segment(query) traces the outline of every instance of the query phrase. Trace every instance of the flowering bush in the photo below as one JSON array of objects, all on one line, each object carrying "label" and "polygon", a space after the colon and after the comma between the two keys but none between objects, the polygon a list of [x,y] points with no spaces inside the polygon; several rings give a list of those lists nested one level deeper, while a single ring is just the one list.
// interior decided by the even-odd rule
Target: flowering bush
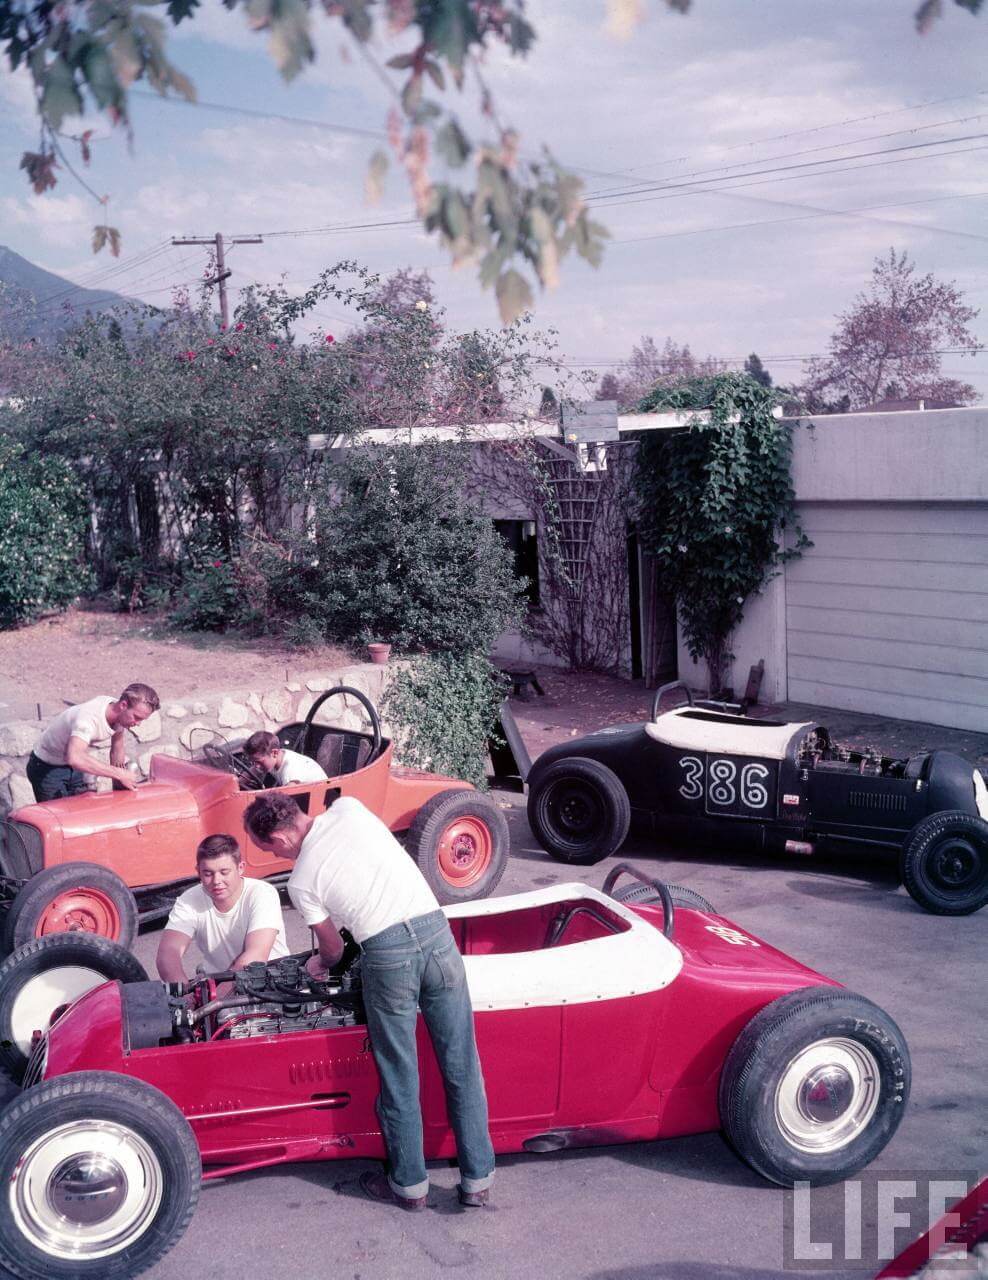
[{"label": "flowering bush", "polygon": [[90,584],[84,560],[87,507],[80,485],[69,467],[59,459],[26,455],[25,449],[7,439],[0,439],[0,627],[27,621],[48,610],[64,607]]}]

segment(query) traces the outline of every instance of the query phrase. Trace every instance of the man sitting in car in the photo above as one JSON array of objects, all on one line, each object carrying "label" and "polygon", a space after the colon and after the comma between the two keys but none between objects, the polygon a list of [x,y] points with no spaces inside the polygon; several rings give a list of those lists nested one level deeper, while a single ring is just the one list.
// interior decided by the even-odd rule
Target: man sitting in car
[{"label": "man sitting in car", "polygon": [[277,889],[266,881],[244,876],[245,864],[236,838],[220,833],[203,839],[196,850],[196,868],[200,883],[182,893],[175,902],[160,940],[156,962],[161,980],[180,983],[187,979],[183,961],[190,943],[195,942],[201,954],[205,972],[214,974],[240,969],[252,962],[279,958],[288,955],[281,905]]},{"label": "man sitting in car", "polygon": [[276,735],[270,732],[258,731],[251,736],[244,745],[244,751],[255,767],[267,774],[273,775],[278,786],[300,783],[320,782],[328,780],[326,773],[316,761],[302,754],[283,747]]}]

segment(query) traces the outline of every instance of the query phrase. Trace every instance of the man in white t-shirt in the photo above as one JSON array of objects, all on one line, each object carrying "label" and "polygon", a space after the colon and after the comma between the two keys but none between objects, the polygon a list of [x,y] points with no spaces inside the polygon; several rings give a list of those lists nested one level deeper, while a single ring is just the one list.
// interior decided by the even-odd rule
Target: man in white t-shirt
[{"label": "man in white t-shirt", "polygon": [[270,791],[253,802],[244,814],[247,830],[260,847],[296,863],[287,885],[293,904],[316,935],[319,951],[306,962],[309,973],[317,978],[339,961],[344,947],[339,928],[347,928],[361,948],[362,989],[371,1045],[380,1078],[378,1111],[389,1158],[389,1173],[364,1173],[359,1182],[368,1196],[417,1211],[426,1208],[429,1181],[424,1159],[416,1038],[417,1014],[421,1008],[444,1080],[449,1118],[455,1136],[460,1172],[459,1200],[466,1207],[486,1207],[494,1174],[494,1154],[488,1130],[486,1094],[475,1042],[473,1013],[462,959],[445,916],[421,872],[384,824],[353,796],[340,798],[314,819],[301,811],[292,796]]},{"label": "man in white t-shirt", "polygon": [[278,890],[266,881],[244,877],[244,863],[237,841],[231,835],[214,835],[202,841],[196,851],[196,869],[201,883],[183,892],[174,904],[160,941],[156,961],[160,979],[170,982],[185,982],[184,955],[193,940],[201,953],[206,973],[217,974],[239,969],[252,962],[274,959],[289,955]]},{"label": "man in white t-shirt", "polygon": [[[148,718],[160,705],[157,693],[148,685],[133,682],[125,688],[118,699],[100,696],[67,708],[53,719],[43,733],[28,762],[26,773],[39,802],[82,793],[88,789],[85,774],[108,777],[131,791],[136,787],[136,781],[126,767],[125,732]],[[109,746],[109,765],[93,755],[93,750]]]},{"label": "man in white t-shirt", "polygon": [[276,780],[275,785],[328,781],[326,773],[316,761],[302,754],[283,747],[276,735],[270,732],[257,731],[244,743],[244,752],[256,769],[273,775]]}]

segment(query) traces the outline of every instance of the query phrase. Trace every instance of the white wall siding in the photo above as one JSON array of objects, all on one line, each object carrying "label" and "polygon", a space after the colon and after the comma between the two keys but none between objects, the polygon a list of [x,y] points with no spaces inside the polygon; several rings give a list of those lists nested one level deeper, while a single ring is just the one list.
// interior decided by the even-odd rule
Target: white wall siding
[{"label": "white wall siding", "polygon": [[988,502],[800,502],[801,523],[815,545],[786,569],[787,688],[789,699],[981,730],[988,722]]}]

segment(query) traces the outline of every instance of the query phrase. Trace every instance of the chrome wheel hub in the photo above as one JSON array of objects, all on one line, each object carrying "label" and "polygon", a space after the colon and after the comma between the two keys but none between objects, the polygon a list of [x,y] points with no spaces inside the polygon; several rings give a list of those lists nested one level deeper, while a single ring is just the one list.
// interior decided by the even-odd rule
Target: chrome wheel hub
[{"label": "chrome wheel hub", "polygon": [[117,1254],[136,1241],[148,1229],[162,1202],[163,1180],[159,1160],[144,1138],[127,1126],[106,1120],[87,1119],[65,1124],[37,1138],[23,1153],[7,1190],[11,1212],[23,1236],[38,1249],[61,1260],[90,1260]]},{"label": "chrome wheel hub", "polygon": [[847,1038],[835,1037],[815,1042],[799,1052],[785,1067],[776,1090],[775,1116],[782,1134],[794,1146],[805,1153],[818,1154],[834,1152],[850,1144],[867,1126],[875,1114],[880,1096],[880,1071],[874,1055],[861,1043]]}]

